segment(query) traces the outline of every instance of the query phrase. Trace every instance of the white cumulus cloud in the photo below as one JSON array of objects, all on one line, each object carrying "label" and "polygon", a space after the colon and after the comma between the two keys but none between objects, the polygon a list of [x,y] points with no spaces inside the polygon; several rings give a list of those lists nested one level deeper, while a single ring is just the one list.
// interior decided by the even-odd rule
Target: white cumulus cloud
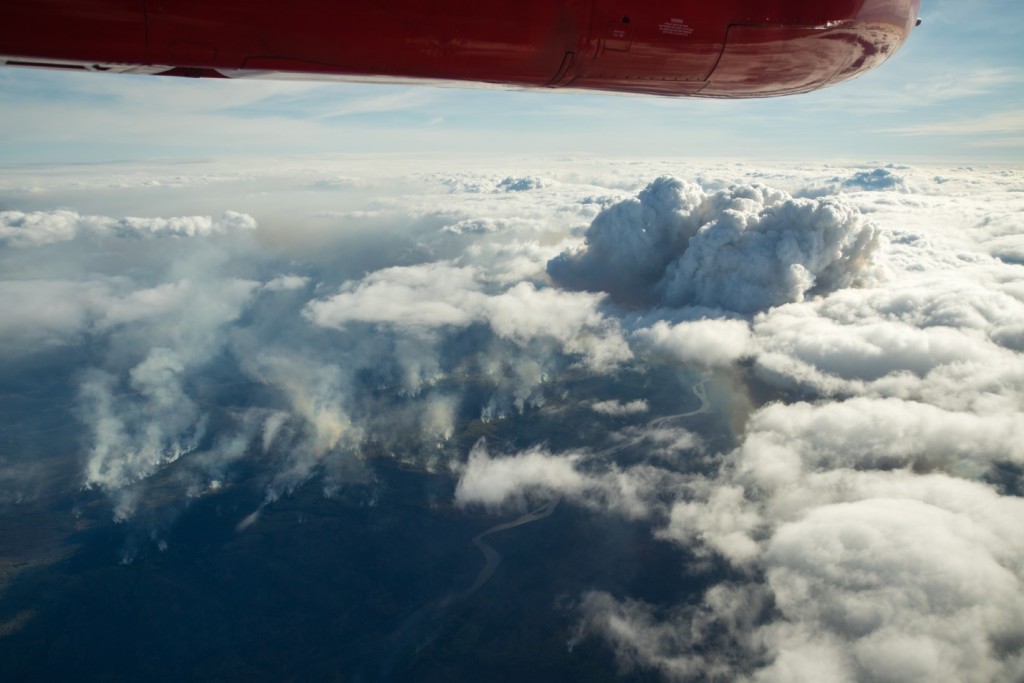
[{"label": "white cumulus cloud", "polygon": [[235,231],[253,230],[258,226],[250,215],[226,210],[218,220],[209,216],[153,217],[128,217],[117,219],[104,216],[82,215],[74,211],[59,209],[58,210],[29,212],[13,211],[0,211],[0,245],[18,248],[35,247],[72,240],[79,236],[129,238],[160,238],[175,237],[184,238],[203,237]]}]

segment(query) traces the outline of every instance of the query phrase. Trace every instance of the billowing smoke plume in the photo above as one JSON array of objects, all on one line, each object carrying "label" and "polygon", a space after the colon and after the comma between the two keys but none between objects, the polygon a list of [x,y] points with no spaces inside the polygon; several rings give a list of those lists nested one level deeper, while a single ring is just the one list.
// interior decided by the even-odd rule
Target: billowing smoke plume
[{"label": "billowing smoke plume", "polygon": [[677,307],[696,305],[750,313],[850,286],[866,275],[878,245],[877,231],[852,205],[833,197],[816,200],[792,199],[788,194],[759,186],[737,186],[713,193],[679,180],[663,176],[646,187],[635,199],[619,203],[602,212],[587,231],[584,246],[566,251],[548,263],[548,272],[557,282],[574,289],[605,291],[623,303]]}]

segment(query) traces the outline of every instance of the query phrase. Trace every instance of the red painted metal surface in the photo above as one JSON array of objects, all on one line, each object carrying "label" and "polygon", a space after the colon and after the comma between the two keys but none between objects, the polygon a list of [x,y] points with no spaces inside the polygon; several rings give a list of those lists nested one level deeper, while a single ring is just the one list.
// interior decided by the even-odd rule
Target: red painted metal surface
[{"label": "red painted metal surface", "polygon": [[577,88],[653,94],[735,98],[772,96],[810,91],[857,76],[891,56],[908,37],[918,15],[920,0],[551,0],[293,0],[285,4],[274,0],[0,0],[0,64],[93,70],[226,77],[264,76],[454,81],[520,87]]}]

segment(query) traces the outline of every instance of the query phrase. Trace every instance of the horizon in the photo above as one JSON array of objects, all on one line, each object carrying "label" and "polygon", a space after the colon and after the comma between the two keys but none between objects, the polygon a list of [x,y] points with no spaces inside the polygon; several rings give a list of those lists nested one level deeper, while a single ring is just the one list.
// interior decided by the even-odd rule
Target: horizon
[{"label": "horizon", "polygon": [[804,95],[760,100],[720,100],[634,96],[586,92],[504,90],[493,86],[443,87],[258,79],[218,80],[63,72],[14,68],[0,70],[0,163],[64,163],[132,159],[314,155],[321,153],[462,153],[623,156],[713,157],[722,154],[743,159],[927,161],[1020,163],[1024,148],[1024,50],[1014,29],[1024,17],[1024,8],[1010,0],[981,0],[968,6],[953,0],[930,0],[922,7],[923,24],[915,30],[905,46],[884,65],[853,81]]}]

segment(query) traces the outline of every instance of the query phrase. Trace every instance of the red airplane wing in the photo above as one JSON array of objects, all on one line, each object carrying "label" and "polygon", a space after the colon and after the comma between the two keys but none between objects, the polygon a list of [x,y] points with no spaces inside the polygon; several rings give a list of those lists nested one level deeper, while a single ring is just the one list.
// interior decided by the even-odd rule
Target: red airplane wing
[{"label": "red airplane wing", "polygon": [[906,39],[916,22],[920,0],[517,0],[292,0],[286,4],[271,0],[0,0],[0,64],[209,77],[263,76],[452,81],[520,87],[546,87],[727,98],[772,96],[810,91],[855,77],[890,57]]}]

